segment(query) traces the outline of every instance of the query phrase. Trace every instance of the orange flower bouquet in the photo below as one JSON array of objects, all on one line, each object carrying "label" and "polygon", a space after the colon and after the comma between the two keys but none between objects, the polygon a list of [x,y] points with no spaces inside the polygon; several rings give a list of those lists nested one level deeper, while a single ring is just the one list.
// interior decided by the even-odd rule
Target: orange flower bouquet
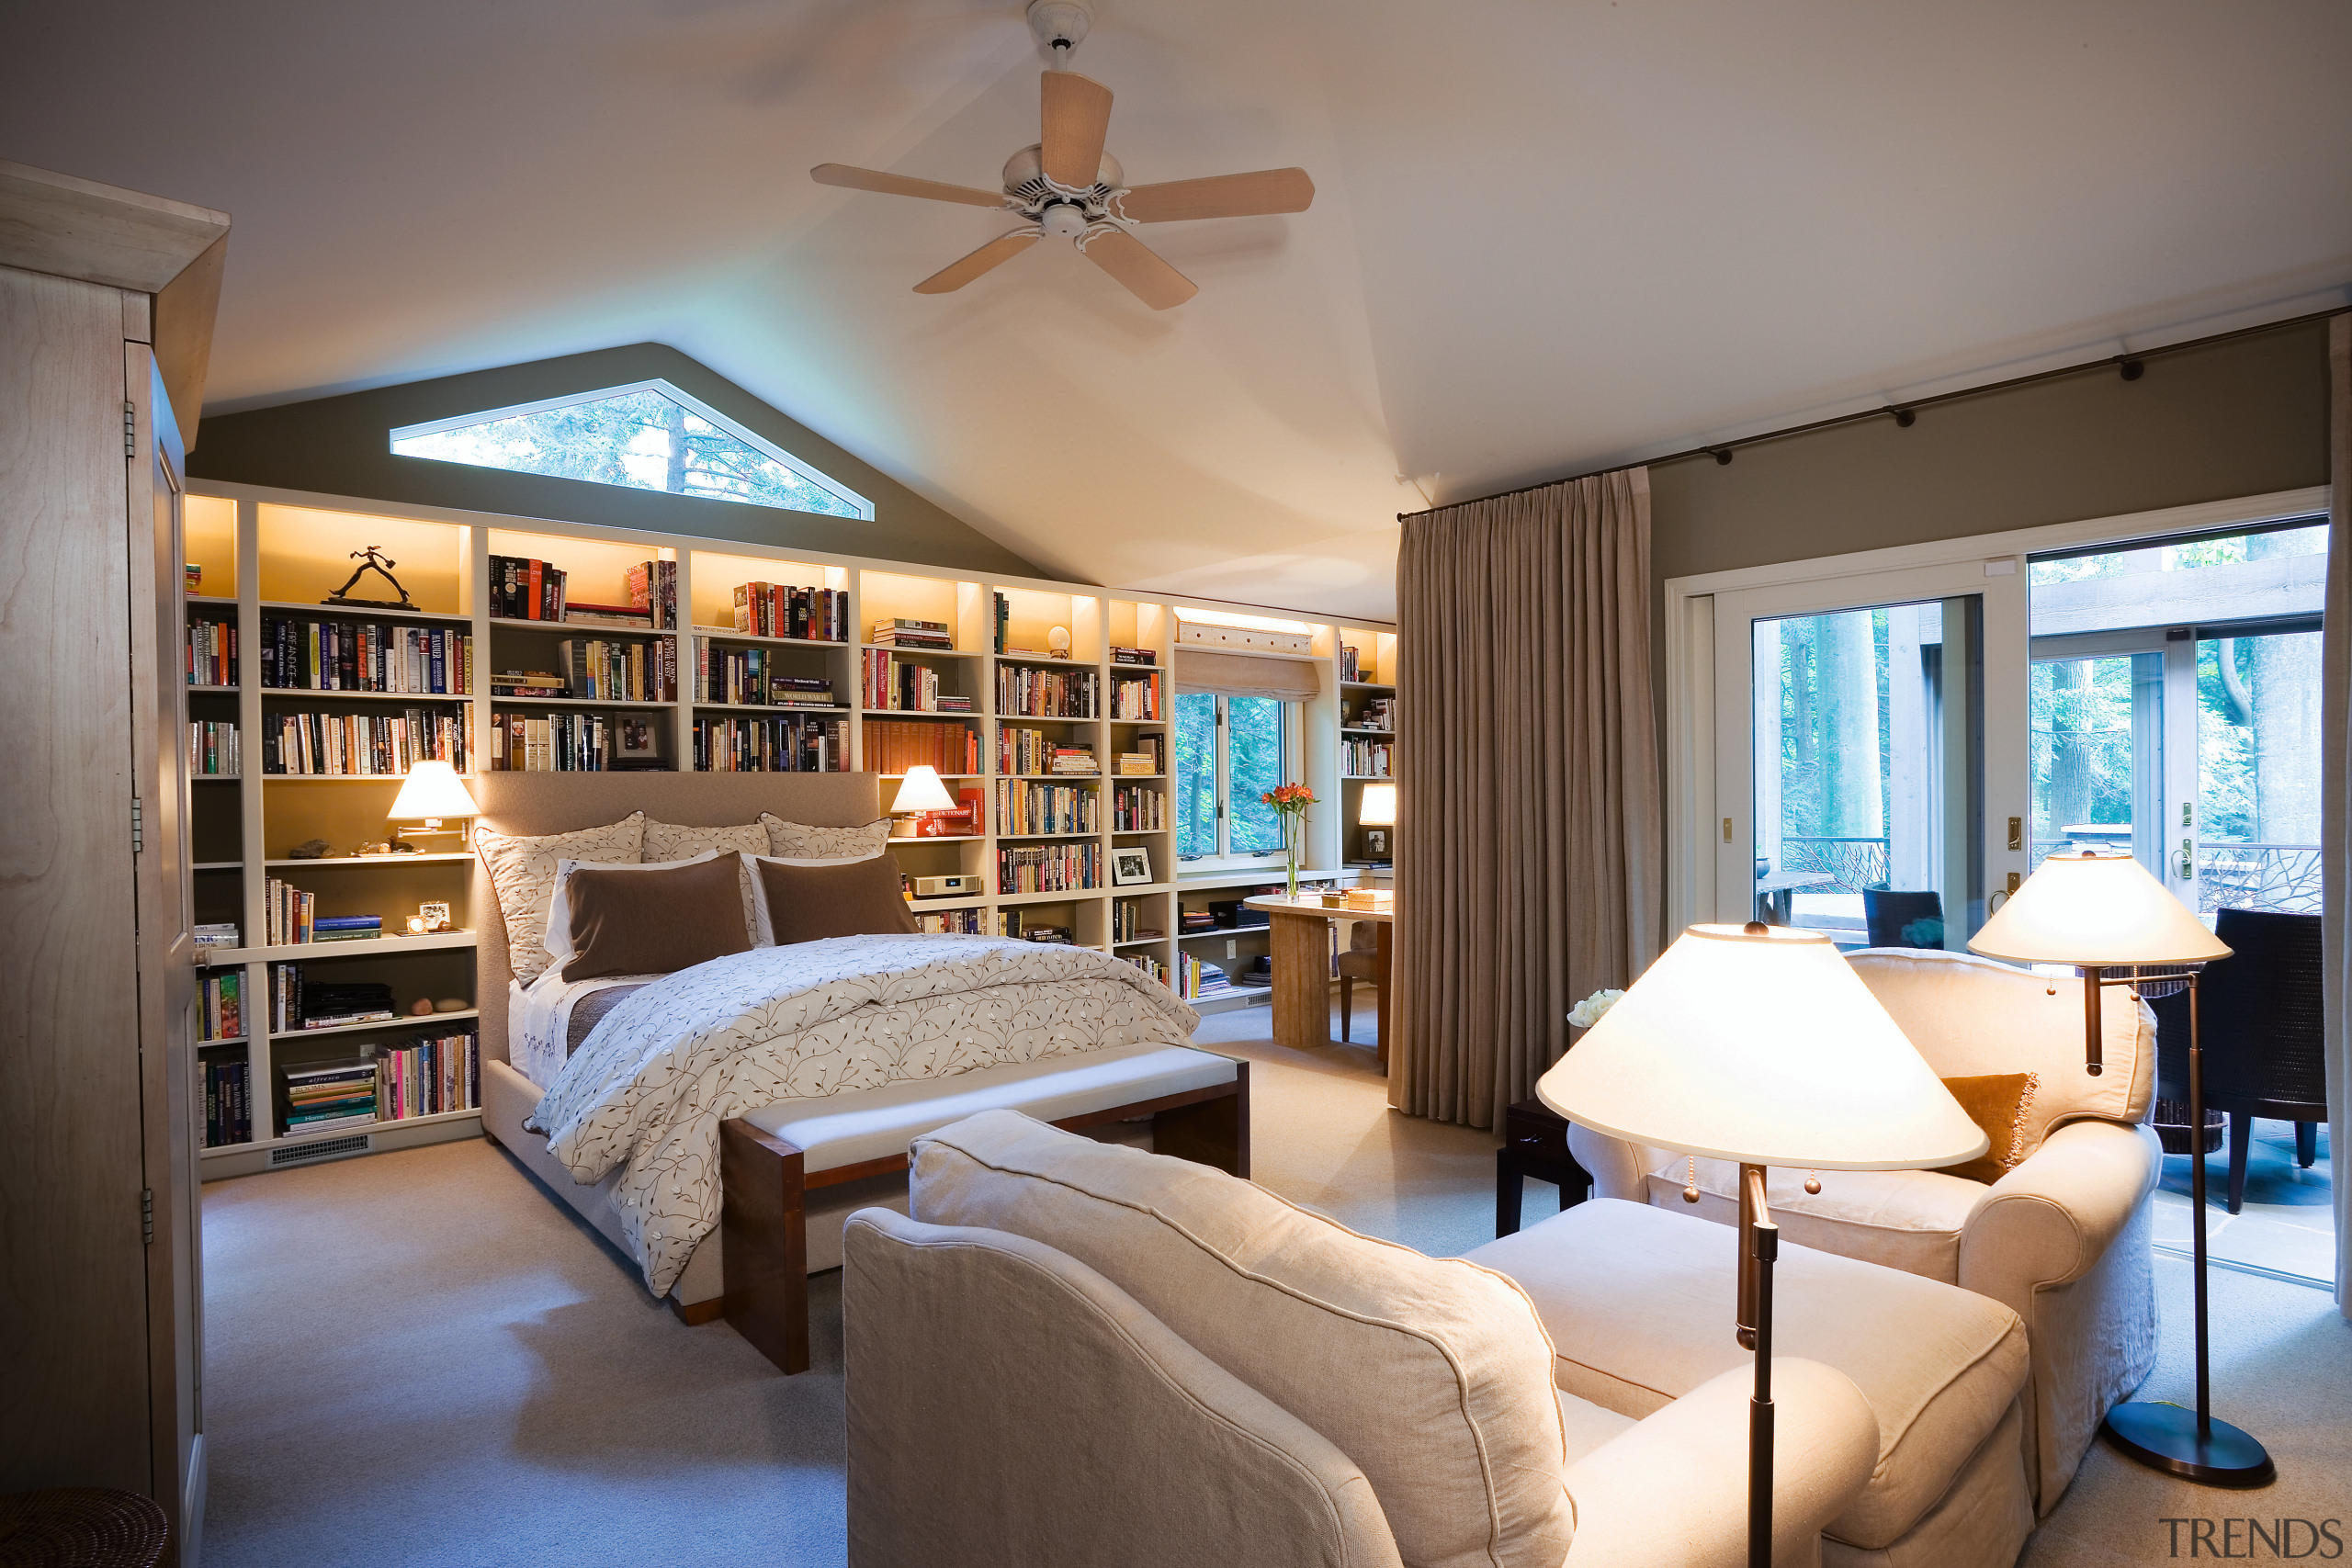
[{"label": "orange flower bouquet", "polygon": [[1287,783],[1261,795],[1261,802],[1272,807],[1282,818],[1286,863],[1288,897],[1295,899],[1298,897],[1298,878],[1305,815],[1309,807],[1318,803],[1309,785],[1303,783]]}]

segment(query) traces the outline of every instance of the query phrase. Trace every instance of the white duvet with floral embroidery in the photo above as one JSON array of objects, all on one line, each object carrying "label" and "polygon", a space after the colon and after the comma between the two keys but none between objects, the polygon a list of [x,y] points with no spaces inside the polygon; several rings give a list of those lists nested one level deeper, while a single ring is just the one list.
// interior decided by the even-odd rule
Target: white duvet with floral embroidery
[{"label": "white duvet with floral embroidery", "polygon": [[583,1184],[626,1166],[611,1195],[650,1291],[664,1295],[719,1215],[718,1128],[722,1120],[778,1102],[1132,1044],[1187,1043],[1199,1015],[1136,967],[1092,950],[1006,939],[924,935],[850,937],[748,951],[662,977],[618,1004],[575,1053],[533,1113],[555,1156]]}]

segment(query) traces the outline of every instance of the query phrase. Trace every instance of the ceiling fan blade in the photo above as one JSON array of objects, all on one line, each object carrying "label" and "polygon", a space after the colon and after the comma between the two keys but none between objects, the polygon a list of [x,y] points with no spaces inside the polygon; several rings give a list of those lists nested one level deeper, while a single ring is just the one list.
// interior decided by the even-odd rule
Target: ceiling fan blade
[{"label": "ceiling fan blade", "polygon": [[1056,184],[1077,190],[1093,186],[1098,178],[1113,101],[1111,90],[1091,79],[1069,71],[1048,71],[1043,74],[1041,98],[1041,160],[1046,176]]},{"label": "ceiling fan blade", "polygon": [[1154,310],[1167,310],[1186,301],[1197,294],[1197,286],[1131,234],[1114,226],[1106,225],[1088,231],[1081,247],[1086,256]]},{"label": "ceiling fan blade", "polygon": [[1292,167],[1149,185],[1131,189],[1115,198],[1114,209],[1126,219],[1145,222],[1287,213],[1306,210],[1316,192],[1306,171]]},{"label": "ceiling fan blade", "polygon": [[937,294],[956,290],[1025,250],[1040,237],[1036,229],[1012,231],[990,242],[914,286],[913,292]]},{"label": "ceiling fan blade", "polygon": [[817,183],[841,187],[990,208],[1003,208],[1007,201],[1001,193],[895,175],[835,164],[824,164],[810,169],[810,175]]}]

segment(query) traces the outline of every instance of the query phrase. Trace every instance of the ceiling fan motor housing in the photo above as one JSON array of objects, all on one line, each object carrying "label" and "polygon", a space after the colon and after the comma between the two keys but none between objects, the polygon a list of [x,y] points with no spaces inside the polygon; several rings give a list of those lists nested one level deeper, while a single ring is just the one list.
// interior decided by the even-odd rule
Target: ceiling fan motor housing
[{"label": "ceiling fan motor housing", "polygon": [[1059,60],[1066,58],[1086,36],[1091,23],[1091,16],[1086,6],[1072,0],[1033,0],[1027,9],[1027,23],[1041,43]]},{"label": "ceiling fan motor housing", "polygon": [[[1115,158],[1105,152],[1101,159],[1094,186],[1082,192],[1074,193],[1050,184],[1044,173],[1040,145],[1032,145],[1014,152],[1003,167],[1003,188],[1007,197],[1023,215],[1043,223],[1052,207],[1069,206],[1080,210],[1086,221],[1105,218],[1112,197],[1125,188],[1123,169]],[[1063,231],[1048,225],[1047,233]]]}]

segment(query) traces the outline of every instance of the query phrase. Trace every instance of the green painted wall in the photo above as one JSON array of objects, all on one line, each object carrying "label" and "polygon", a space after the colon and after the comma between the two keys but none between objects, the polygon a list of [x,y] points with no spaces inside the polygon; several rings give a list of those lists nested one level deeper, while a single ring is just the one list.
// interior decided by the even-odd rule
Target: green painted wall
[{"label": "green painted wall", "polygon": [[2328,481],[2325,322],[2314,321],[2149,355],[2141,379],[2126,382],[2112,365],[1926,406],[1908,430],[1883,417],[1738,447],[1729,466],[1701,455],[1652,467],[1653,569],[1657,580],[2290,490]]},{"label": "green painted wall", "polygon": [[[378,500],[499,513],[880,558],[957,570],[1041,577],[1049,575],[969,525],[675,349],[643,344],[208,418],[187,464],[192,477]],[[877,515],[868,522],[395,456],[390,450],[389,431],[459,414],[520,404],[662,378],[872,501]]]}]

